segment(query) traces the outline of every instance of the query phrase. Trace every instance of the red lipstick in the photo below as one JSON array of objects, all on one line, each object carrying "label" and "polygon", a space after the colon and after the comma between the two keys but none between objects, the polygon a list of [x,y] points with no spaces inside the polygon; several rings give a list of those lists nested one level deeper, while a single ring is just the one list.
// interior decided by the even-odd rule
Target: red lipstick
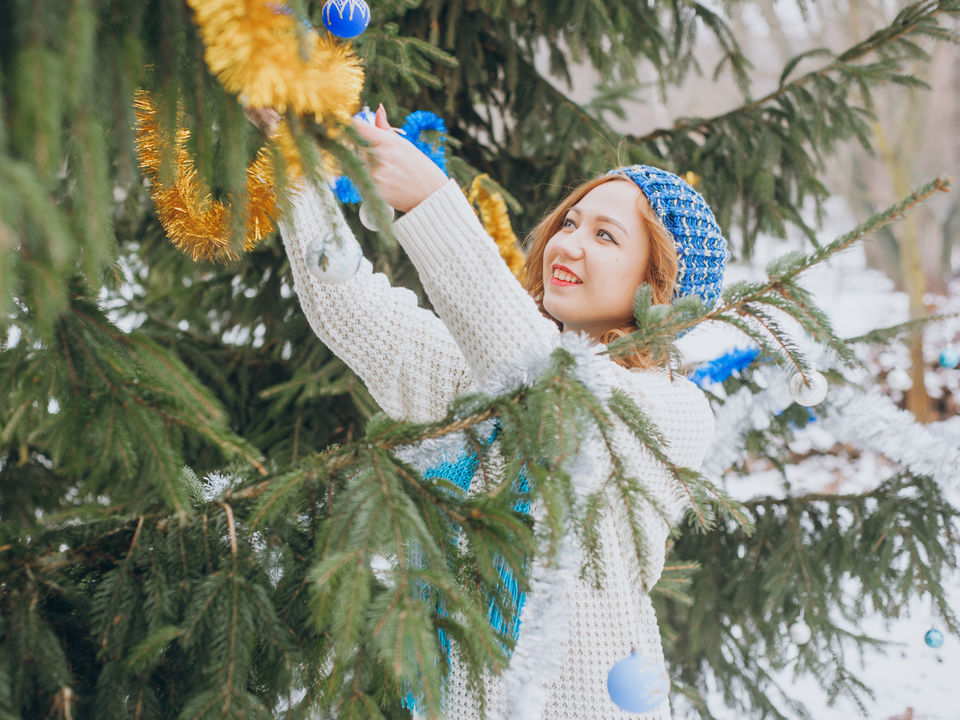
[{"label": "red lipstick", "polygon": [[560,279],[552,275],[550,279],[550,284],[557,286],[572,286],[582,284],[582,280],[574,273],[570,269],[563,265],[555,262],[551,267],[555,271],[559,270],[560,271],[568,274],[576,278],[578,282],[574,282]]}]

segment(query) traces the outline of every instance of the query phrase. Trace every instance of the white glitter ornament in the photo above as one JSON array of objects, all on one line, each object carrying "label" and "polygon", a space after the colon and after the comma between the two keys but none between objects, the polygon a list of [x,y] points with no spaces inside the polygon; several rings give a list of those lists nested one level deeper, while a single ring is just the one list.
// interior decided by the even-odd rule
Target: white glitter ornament
[{"label": "white glitter ornament", "polygon": [[792,375],[788,385],[790,395],[794,402],[805,407],[812,407],[822,402],[827,395],[828,385],[826,378],[820,373],[811,367],[807,375],[808,385],[804,380],[804,376],[798,372]]},{"label": "white glitter ornament", "polygon": [[812,636],[812,632],[810,628],[805,622],[803,618],[803,612],[801,609],[801,613],[797,621],[790,626],[789,631],[790,637],[798,646],[802,646],[809,642]]},{"label": "white glitter ornament", "polygon": [[329,232],[322,237],[316,237],[308,245],[306,256],[309,272],[322,282],[333,284],[338,284],[347,281],[355,275],[359,267],[362,256],[362,251],[355,239],[351,238],[345,242],[338,237],[334,232]]},{"label": "white glitter ornament", "polygon": [[898,368],[890,372],[887,376],[886,381],[888,386],[891,390],[902,391],[907,391],[912,387],[913,381],[908,372]]}]

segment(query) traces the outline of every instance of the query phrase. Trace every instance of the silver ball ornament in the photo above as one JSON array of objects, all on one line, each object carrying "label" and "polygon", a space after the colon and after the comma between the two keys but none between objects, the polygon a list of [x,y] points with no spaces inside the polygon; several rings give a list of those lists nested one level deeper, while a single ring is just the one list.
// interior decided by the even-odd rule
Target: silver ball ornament
[{"label": "silver ball ornament", "polygon": [[395,216],[395,209],[387,205],[388,215],[389,218],[386,225],[381,226],[376,217],[370,210],[367,202],[363,202],[360,207],[359,212],[359,219],[362,225],[369,230],[376,232],[382,232],[386,230],[392,222]]},{"label": "silver ball ornament", "polygon": [[328,232],[322,237],[316,237],[309,244],[305,255],[309,272],[322,282],[333,284],[339,284],[347,281],[355,275],[359,267],[362,256],[362,251],[358,243],[354,241],[343,243],[334,232]]},{"label": "silver ball ornament", "polygon": [[812,638],[812,631],[802,618],[801,618],[789,627],[789,633],[792,640],[799,646],[805,645]]},{"label": "silver ball ornament", "polygon": [[913,381],[909,373],[905,370],[897,368],[891,371],[887,376],[886,381],[889,388],[896,391],[907,391],[912,387]]},{"label": "silver ball ornament", "polygon": [[807,380],[809,384],[804,381],[804,376],[799,372],[792,375],[789,381],[789,393],[794,402],[805,407],[811,407],[819,404],[825,399],[828,389],[828,384],[826,378],[816,370],[812,369],[808,372]]}]

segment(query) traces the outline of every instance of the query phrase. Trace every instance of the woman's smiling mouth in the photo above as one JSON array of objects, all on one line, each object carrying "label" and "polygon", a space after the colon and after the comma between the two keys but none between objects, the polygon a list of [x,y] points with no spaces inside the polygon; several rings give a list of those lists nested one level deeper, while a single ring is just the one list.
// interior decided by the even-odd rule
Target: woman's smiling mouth
[{"label": "woman's smiling mouth", "polygon": [[569,286],[578,284],[582,284],[582,280],[563,265],[555,263],[552,266],[553,273],[549,283],[560,286]]}]

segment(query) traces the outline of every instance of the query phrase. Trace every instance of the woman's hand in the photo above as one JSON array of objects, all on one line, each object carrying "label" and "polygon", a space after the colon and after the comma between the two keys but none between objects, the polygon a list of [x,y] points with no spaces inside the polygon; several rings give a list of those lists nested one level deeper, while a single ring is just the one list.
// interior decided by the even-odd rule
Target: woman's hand
[{"label": "woman's hand", "polygon": [[366,163],[379,195],[388,205],[404,212],[410,211],[447,182],[445,173],[410,142],[397,134],[388,123],[386,113],[381,104],[376,114],[376,125],[360,120],[353,121],[358,132],[369,145],[366,149]]},{"label": "woman's hand", "polygon": [[281,117],[277,111],[271,107],[254,108],[249,106],[244,106],[243,110],[245,115],[249,121],[256,125],[268,140],[272,138],[279,127]]}]

